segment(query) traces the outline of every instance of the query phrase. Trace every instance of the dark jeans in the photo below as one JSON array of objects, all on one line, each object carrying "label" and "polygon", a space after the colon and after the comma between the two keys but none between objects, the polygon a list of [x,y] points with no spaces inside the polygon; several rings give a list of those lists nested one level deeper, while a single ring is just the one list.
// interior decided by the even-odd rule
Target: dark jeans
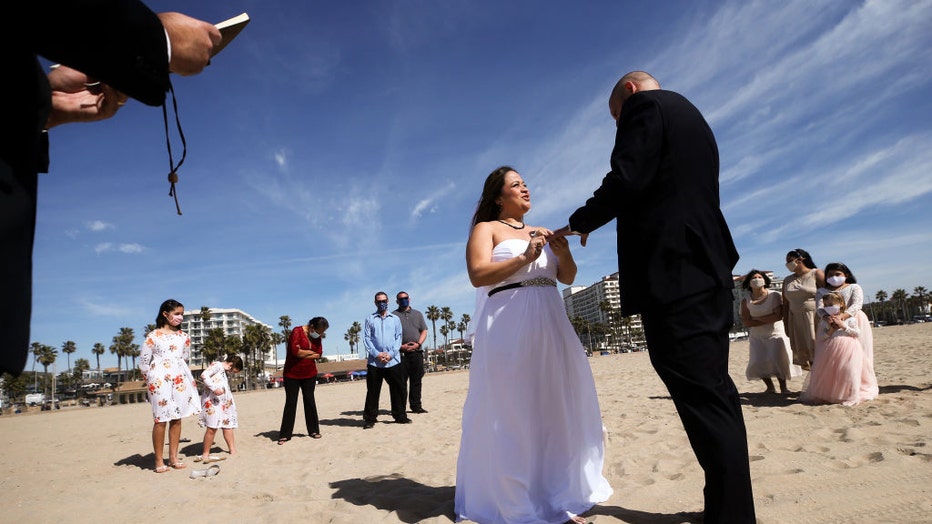
[{"label": "dark jeans", "polygon": [[727,289],[716,289],[687,297],[643,312],[642,316],[651,363],[670,393],[697,459],[705,473],[705,523],[755,523],[755,512],[749,468],[747,436],[737,389],[728,373],[729,340],[727,335],[732,322],[732,292]]},{"label": "dark jeans", "polygon": [[279,433],[279,438],[292,439],[295,420],[299,388],[302,393],[306,427],[309,435],[320,433],[318,414],[314,394],[316,383],[316,378],[302,379],[295,379],[284,377],[284,385],[286,400]]},{"label": "dark jeans", "polygon": [[406,399],[406,390],[405,371],[401,364],[386,368],[369,365],[367,369],[366,381],[367,385],[367,391],[364,409],[364,422],[373,423],[377,420],[382,382],[383,380],[388,384],[391,406],[391,413],[396,422],[407,418],[405,409]]},{"label": "dark jeans", "polygon": [[422,409],[422,379],[425,374],[424,361],[424,356],[422,351],[414,351],[412,352],[402,353],[402,361],[401,363],[405,370],[406,376],[408,380],[408,398],[410,407],[413,412]]}]

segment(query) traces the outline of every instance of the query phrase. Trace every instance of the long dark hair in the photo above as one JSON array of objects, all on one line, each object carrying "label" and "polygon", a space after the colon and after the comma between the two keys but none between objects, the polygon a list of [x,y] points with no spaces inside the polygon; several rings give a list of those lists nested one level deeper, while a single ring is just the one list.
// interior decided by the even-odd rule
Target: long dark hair
[{"label": "long dark hair", "polygon": [[517,172],[513,167],[505,165],[497,168],[486,178],[481,196],[477,204],[475,212],[473,216],[471,225],[474,226],[480,222],[490,221],[497,219],[501,210],[501,206],[494,201],[501,195],[504,182],[505,175],[509,172],[513,171]]},{"label": "long dark hair", "polygon": [[156,320],[156,328],[160,328],[164,326],[168,321],[163,315],[164,312],[171,312],[179,306],[183,308],[183,304],[173,299],[168,299],[161,304]]},{"label": "long dark hair", "polygon": [[842,271],[845,275],[845,282],[851,284],[858,283],[855,277],[848,267],[844,263],[838,262],[832,262],[825,267],[824,272],[827,276],[829,272],[838,270]]},{"label": "long dark hair", "polygon": [[798,258],[802,258],[804,265],[811,270],[818,267],[814,262],[808,252],[800,248],[796,248],[796,249],[789,251],[786,256],[794,259]]}]

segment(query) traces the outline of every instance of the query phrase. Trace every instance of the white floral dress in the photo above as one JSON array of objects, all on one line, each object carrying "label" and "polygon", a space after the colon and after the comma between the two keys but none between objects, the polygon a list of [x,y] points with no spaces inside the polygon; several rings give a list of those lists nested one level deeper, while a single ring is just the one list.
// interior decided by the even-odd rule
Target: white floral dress
[{"label": "white floral dress", "polygon": [[[202,373],[201,378],[204,384],[204,389],[201,395],[201,411],[199,421],[200,425],[206,427],[214,429],[220,428],[227,429],[238,428],[237,411],[224,367],[222,362],[218,361],[213,363]],[[213,392],[218,389],[224,390],[219,396]]]},{"label": "white floral dress", "polygon": [[197,414],[200,409],[197,387],[187,363],[190,353],[190,337],[182,331],[171,333],[164,333],[159,328],[149,333],[142,348],[139,369],[146,377],[148,396],[155,422],[165,422]]}]

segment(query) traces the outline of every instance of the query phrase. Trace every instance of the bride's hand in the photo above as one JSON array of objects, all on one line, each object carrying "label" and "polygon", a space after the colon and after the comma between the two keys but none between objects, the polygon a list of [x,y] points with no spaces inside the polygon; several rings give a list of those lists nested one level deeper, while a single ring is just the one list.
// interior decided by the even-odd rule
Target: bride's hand
[{"label": "bride's hand", "polygon": [[524,253],[525,258],[529,262],[536,260],[541,255],[543,247],[546,243],[544,236],[536,231],[532,231],[530,234],[530,241]]}]

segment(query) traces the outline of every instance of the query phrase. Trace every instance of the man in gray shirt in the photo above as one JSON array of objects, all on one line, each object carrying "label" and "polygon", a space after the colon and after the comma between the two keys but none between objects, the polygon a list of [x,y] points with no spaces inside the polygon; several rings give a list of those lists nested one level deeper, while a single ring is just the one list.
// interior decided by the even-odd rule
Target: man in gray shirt
[{"label": "man in gray shirt", "polygon": [[421,312],[410,307],[410,298],[407,292],[402,291],[397,293],[396,300],[398,308],[391,313],[400,319],[402,327],[402,343],[401,348],[402,364],[409,382],[408,396],[412,413],[428,413],[422,406],[422,380],[425,373],[423,343],[426,339],[428,331],[425,320]]}]

